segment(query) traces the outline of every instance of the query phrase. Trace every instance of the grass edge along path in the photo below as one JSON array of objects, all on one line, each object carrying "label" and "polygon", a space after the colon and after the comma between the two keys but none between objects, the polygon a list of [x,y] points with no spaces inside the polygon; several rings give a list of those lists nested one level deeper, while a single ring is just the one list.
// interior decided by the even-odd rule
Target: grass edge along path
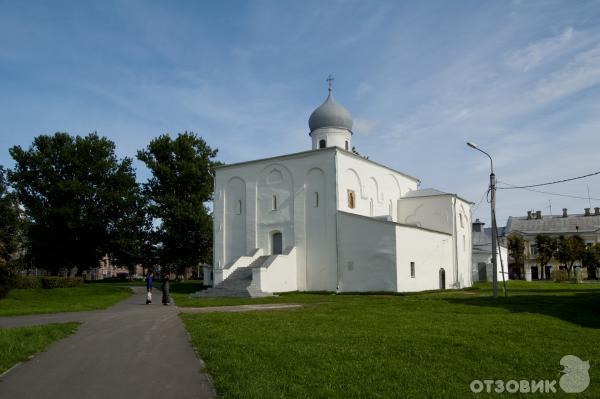
[{"label": "grass edge along path", "polygon": [[47,289],[21,289],[11,290],[6,298],[0,300],[0,317],[24,315],[101,310],[109,307],[130,296],[132,292],[130,288],[98,285],[84,285],[80,287]]},{"label": "grass edge along path", "polygon": [[50,324],[46,325],[9,328],[0,328],[0,375],[7,371],[16,364],[27,360],[31,358],[36,354],[45,350],[49,345],[70,335],[76,331],[80,323],[71,322],[71,323]]}]

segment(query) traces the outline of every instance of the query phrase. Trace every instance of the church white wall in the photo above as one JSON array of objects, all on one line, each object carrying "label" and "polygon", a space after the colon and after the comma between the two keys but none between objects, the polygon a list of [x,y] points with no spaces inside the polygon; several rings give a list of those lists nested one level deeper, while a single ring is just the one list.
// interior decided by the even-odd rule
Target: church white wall
[{"label": "church white wall", "polygon": [[[434,232],[412,227],[397,225],[396,230],[397,260],[398,276],[397,286],[399,292],[411,292],[440,289],[440,270],[445,269],[445,288],[452,288],[455,282],[451,273],[453,261],[452,236],[446,234]],[[415,263],[415,278],[411,277],[411,262]]]},{"label": "church white wall", "polygon": [[[338,176],[337,196],[338,200],[337,206],[339,210],[365,216],[391,216],[392,220],[397,221],[397,213],[398,199],[409,191],[416,190],[418,186],[418,181],[414,179],[364,159],[349,152],[339,151],[336,164]],[[348,190],[355,191],[355,209],[350,208],[348,202]]]},{"label": "church white wall", "polygon": [[[299,290],[335,290],[337,282],[335,267],[337,260],[336,256],[335,205],[335,188],[334,149],[325,149],[224,167],[216,169],[215,182],[214,225],[215,236],[214,263],[216,277],[219,268],[223,268],[231,257],[226,255],[230,247],[241,248],[238,237],[245,237],[244,247],[247,256],[257,248],[261,248],[265,254],[271,253],[271,243],[269,237],[273,231],[281,231],[283,235],[283,248],[296,246],[297,278],[297,286]],[[226,206],[227,184],[232,179],[238,179],[244,182],[246,189],[243,207],[246,215],[243,224],[232,224],[232,208]],[[316,190],[322,198],[316,214],[306,215]],[[318,234],[317,238],[309,242],[314,247],[309,255],[306,250],[307,241],[306,226]],[[314,256],[319,261],[311,265],[313,269],[306,267],[307,256]],[[277,195],[277,210],[272,209],[272,195]],[[305,191],[308,184],[310,192]]]},{"label": "church white wall", "polygon": [[275,256],[269,259],[268,265],[258,268],[254,268],[252,272],[252,284],[260,288],[261,291],[268,292],[286,292],[298,290],[297,283],[297,273],[296,269],[297,265],[296,252],[297,250],[295,246],[283,255]]},{"label": "church white wall", "polygon": [[338,265],[339,281],[339,291],[348,292],[383,291],[397,291],[396,262],[396,249],[395,224],[344,212],[338,212],[338,229],[339,261]]},{"label": "church white wall", "polygon": [[472,260],[472,236],[470,204],[467,202],[453,195],[452,200],[454,211],[455,241],[455,246],[456,260],[454,271],[455,275],[454,278],[457,284],[455,288],[462,288],[472,286],[472,274],[471,270]]}]

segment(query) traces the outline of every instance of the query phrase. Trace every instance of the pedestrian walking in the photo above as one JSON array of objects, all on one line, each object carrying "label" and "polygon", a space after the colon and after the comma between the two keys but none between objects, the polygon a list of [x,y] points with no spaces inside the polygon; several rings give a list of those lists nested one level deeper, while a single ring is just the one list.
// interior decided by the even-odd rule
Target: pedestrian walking
[{"label": "pedestrian walking", "polygon": [[168,272],[165,272],[163,276],[162,285],[161,284],[162,296],[162,301],[163,305],[168,305],[170,302],[170,276]]},{"label": "pedestrian walking", "polygon": [[152,298],[153,278],[153,273],[152,271],[148,271],[146,278],[146,285],[147,291],[146,304],[151,304],[152,302]]}]

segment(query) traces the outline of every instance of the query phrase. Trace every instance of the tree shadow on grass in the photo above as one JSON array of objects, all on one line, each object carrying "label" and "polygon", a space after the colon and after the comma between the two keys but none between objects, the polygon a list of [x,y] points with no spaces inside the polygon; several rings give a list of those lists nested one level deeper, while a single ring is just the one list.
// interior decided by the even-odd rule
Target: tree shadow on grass
[{"label": "tree shadow on grass", "polygon": [[496,308],[503,308],[515,313],[535,313],[550,316],[584,327],[597,329],[600,328],[600,294],[596,292],[590,293],[583,293],[579,292],[572,295],[519,295],[509,296],[508,298],[500,297],[496,300],[488,296],[482,297],[454,298],[444,298],[445,301],[455,304]]}]

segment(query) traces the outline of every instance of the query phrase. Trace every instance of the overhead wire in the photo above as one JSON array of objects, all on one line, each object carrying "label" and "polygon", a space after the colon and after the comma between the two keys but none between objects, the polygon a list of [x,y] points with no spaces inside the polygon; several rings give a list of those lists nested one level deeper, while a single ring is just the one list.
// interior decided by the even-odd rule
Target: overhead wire
[{"label": "overhead wire", "polygon": [[534,187],[538,187],[543,186],[556,184],[571,181],[588,177],[600,174],[600,170],[596,172],[590,173],[585,175],[559,180],[544,183],[528,185],[517,186],[511,185],[513,187],[507,187],[497,188],[500,189],[522,189]]}]

